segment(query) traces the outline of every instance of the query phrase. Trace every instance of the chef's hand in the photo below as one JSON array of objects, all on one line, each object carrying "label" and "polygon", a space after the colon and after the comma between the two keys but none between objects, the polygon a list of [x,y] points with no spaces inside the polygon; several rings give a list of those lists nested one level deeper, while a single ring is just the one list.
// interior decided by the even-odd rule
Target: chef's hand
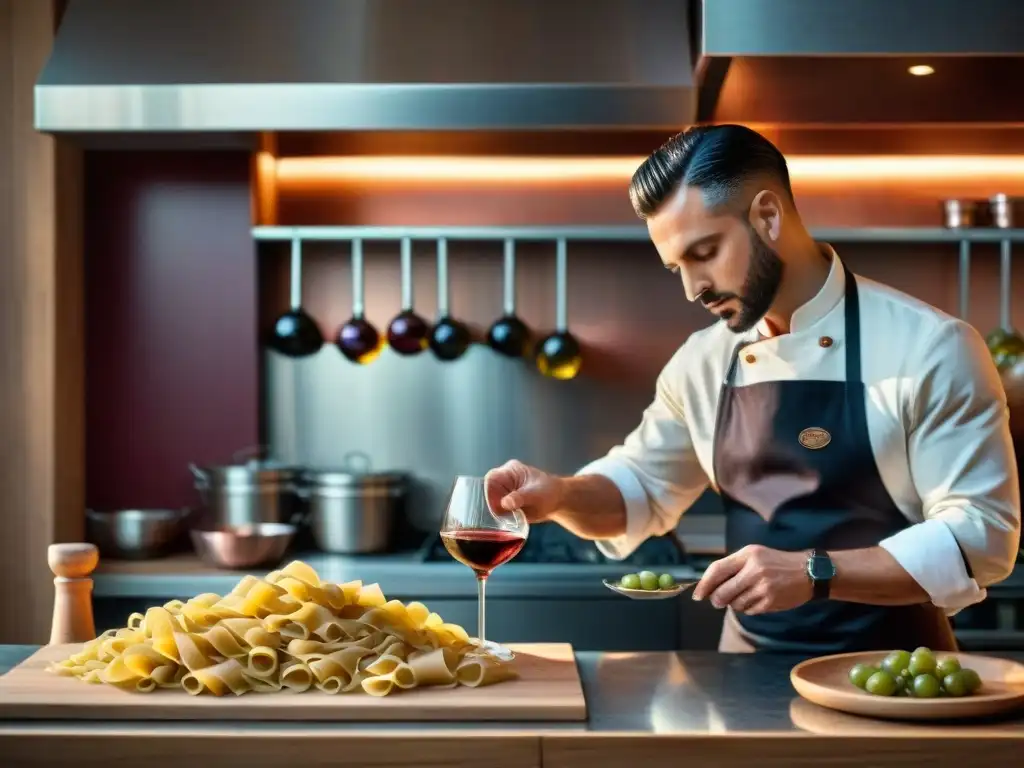
[{"label": "chef's hand", "polygon": [[807,573],[807,553],[779,551],[758,545],[750,545],[712,563],[694,588],[692,596],[695,600],[709,599],[716,608],[732,607],[735,611],[748,614],[757,614],[792,609],[809,601],[813,595],[813,585]]},{"label": "chef's hand", "polygon": [[504,510],[521,509],[530,523],[541,522],[550,518],[558,506],[561,494],[561,478],[512,459],[500,467],[490,470],[485,477],[485,489],[487,501],[492,511],[499,514]]}]

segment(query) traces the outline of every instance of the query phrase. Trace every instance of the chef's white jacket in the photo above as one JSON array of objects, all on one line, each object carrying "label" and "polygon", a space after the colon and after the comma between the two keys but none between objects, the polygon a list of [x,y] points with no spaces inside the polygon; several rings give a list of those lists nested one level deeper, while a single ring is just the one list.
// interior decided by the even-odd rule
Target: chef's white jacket
[{"label": "chef's white jacket", "polygon": [[[1005,392],[983,339],[972,326],[895,289],[858,276],[863,380],[865,385],[868,433],[881,478],[894,502],[912,525],[879,542],[949,616],[985,597],[986,587],[1005,578],[1012,571],[1019,547],[1021,514],[1018,474],[1009,428]],[[749,342],[739,357],[733,385],[739,387],[772,380],[845,378],[844,269],[833,249],[830,274],[819,293],[794,313],[790,333],[773,337],[764,323],[739,336],[720,322],[692,334],[667,363],[657,379],[656,394],[634,430],[606,455],[582,468],[577,474],[601,474],[614,481],[625,501],[628,528],[622,536],[596,542],[601,551],[613,559],[625,558],[648,537],[675,529],[680,517],[714,481],[712,461],[715,419],[721,385],[737,341]],[[964,566],[961,550],[970,563],[973,579]],[[830,347],[818,342],[824,335],[832,338]]]}]

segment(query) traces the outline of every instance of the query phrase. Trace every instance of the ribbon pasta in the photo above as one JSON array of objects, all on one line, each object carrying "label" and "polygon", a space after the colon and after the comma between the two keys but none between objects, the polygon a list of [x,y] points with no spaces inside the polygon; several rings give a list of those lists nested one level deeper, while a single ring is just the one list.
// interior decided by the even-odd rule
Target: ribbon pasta
[{"label": "ribbon pasta", "polygon": [[462,626],[445,622],[421,603],[387,600],[377,584],[364,585],[359,581],[337,584],[322,582],[314,569],[302,561],[295,561],[261,579],[248,574],[225,596],[205,592],[186,601],[174,600],[130,616],[125,627],[105,631],[72,656],[49,665],[48,672],[143,693],[164,689],[182,689],[193,695],[320,691],[330,694],[361,692],[377,697],[425,686],[448,688],[489,685],[519,677],[512,663],[498,659],[473,644]]}]

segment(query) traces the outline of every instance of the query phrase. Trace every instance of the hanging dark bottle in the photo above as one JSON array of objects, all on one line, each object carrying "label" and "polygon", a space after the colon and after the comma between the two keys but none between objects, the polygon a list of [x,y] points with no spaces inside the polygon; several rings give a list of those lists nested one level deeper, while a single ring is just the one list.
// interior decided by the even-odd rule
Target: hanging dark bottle
[{"label": "hanging dark bottle", "polygon": [[401,257],[402,311],[389,323],[387,339],[388,343],[397,353],[406,356],[416,355],[427,349],[430,332],[430,324],[413,310],[413,285],[411,243],[410,238],[406,237],[401,240]]},{"label": "hanging dark bottle", "polygon": [[578,340],[567,330],[567,248],[565,239],[559,239],[557,243],[556,264],[556,331],[540,341],[535,350],[536,365],[542,375],[561,380],[570,380],[578,374],[582,364],[581,349]]},{"label": "hanging dark bottle", "polygon": [[487,337],[488,343],[491,348],[503,355],[516,358],[525,356],[528,352],[531,335],[528,327],[516,314],[515,287],[515,241],[509,237],[504,244],[504,273],[503,277],[504,303],[504,314],[491,325]]},{"label": "hanging dark bottle", "polygon": [[446,238],[439,238],[437,245],[438,320],[431,330],[429,341],[429,345],[436,358],[446,362],[454,361],[463,356],[472,343],[471,333],[465,324],[451,316],[449,309],[447,242]]},{"label": "hanging dark bottle", "polygon": [[316,322],[302,307],[301,297],[302,271],[301,241],[296,237],[291,242],[291,264],[290,309],[276,319],[267,342],[268,346],[279,353],[294,358],[306,357],[317,353],[325,342],[320,329]]},{"label": "hanging dark bottle", "polygon": [[364,269],[362,241],[357,239],[352,241],[352,263],[353,309],[352,317],[338,329],[335,342],[342,355],[352,362],[363,365],[369,364],[379,356],[384,346],[383,339],[377,329],[364,318]]}]

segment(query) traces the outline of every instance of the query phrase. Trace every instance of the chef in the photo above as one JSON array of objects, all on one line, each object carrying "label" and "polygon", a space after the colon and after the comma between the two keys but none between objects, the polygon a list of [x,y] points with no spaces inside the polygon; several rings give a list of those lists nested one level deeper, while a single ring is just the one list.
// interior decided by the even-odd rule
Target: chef
[{"label": "chef", "polygon": [[493,508],[521,508],[532,521],[553,520],[615,559],[625,558],[648,537],[674,530],[681,515],[711,485],[724,501],[727,554],[708,568],[691,595],[726,611],[720,651],[774,650],[816,654],[925,646],[938,650],[956,650],[949,616],[985,598],[987,587],[1006,578],[1014,566],[1020,538],[1020,492],[1003,388],[984,341],[973,327],[917,299],[853,273],[833,247],[812,239],[795,204],[785,158],[770,141],[744,126],[698,126],[676,135],[644,161],[632,178],[629,196],[667,270],[680,276],[687,299],[700,302],[718,321],[688,337],[657,377],[653,400],[624,442],[571,477],[559,477],[514,460],[487,473],[488,501]]}]

